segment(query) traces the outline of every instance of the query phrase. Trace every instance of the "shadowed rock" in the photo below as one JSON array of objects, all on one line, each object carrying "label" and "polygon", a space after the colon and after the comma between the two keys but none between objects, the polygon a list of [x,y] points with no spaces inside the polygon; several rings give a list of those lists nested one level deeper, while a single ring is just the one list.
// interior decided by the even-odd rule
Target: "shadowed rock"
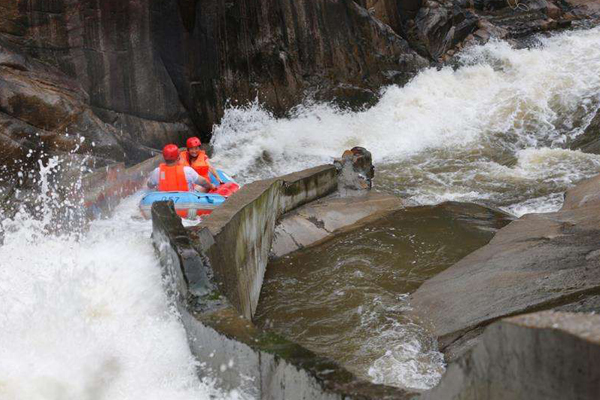
[{"label": "shadowed rock", "polygon": [[600,154],[600,112],[599,110],[586,128],[584,132],[576,138],[574,142],[570,147],[575,149],[579,149],[584,152],[589,153],[596,154]]}]

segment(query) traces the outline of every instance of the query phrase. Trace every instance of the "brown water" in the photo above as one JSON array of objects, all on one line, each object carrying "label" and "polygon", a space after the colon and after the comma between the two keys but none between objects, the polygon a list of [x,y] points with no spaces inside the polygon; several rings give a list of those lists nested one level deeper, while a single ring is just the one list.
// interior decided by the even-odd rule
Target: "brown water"
[{"label": "brown water", "polygon": [[421,327],[404,314],[408,307],[407,294],[412,292],[424,281],[488,242],[497,230],[509,222],[505,215],[474,204],[446,203],[441,205],[407,208],[366,227],[344,235],[317,247],[307,249],[269,263],[256,318],[257,323],[274,330],[316,352],[330,356],[360,376],[377,382],[419,388],[427,388],[435,384],[443,371],[443,358],[433,340],[427,336]]}]

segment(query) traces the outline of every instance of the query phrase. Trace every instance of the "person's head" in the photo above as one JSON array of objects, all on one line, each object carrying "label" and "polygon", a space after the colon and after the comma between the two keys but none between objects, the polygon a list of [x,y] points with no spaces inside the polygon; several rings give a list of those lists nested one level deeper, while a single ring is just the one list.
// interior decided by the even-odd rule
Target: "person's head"
[{"label": "person's head", "polygon": [[197,137],[191,137],[186,141],[186,146],[190,155],[195,158],[196,157],[197,157],[200,151],[201,142],[199,138]]},{"label": "person's head", "polygon": [[162,155],[163,154],[164,161],[168,164],[176,164],[179,158],[179,148],[174,144],[167,144],[163,149]]}]

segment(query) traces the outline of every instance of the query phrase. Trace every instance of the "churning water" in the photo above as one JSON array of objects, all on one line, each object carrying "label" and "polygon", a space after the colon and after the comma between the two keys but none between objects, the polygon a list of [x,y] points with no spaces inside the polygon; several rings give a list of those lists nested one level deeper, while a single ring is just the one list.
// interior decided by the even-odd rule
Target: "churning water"
[{"label": "churning water", "polygon": [[[412,205],[436,204],[448,200],[473,202],[498,207],[518,216],[528,212],[549,212],[561,207],[563,191],[582,179],[600,172],[600,156],[569,149],[573,142],[585,130],[600,105],[600,27],[591,30],[567,32],[548,38],[540,38],[538,45],[529,49],[516,49],[504,42],[497,41],[463,51],[457,68],[430,69],[423,71],[404,87],[389,87],[384,90],[377,105],[360,112],[341,110],[329,104],[306,103],[296,108],[288,118],[277,119],[257,103],[228,110],[220,126],[214,129],[214,161],[243,181],[273,176],[329,162],[352,146],[363,146],[372,152],[376,166],[375,184],[378,189],[399,195]],[[390,318],[407,326],[413,322],[401,320],[402,309],[408,307],[399,288],[411,286],[404,281],[391,292],[385,288],[394,269],[407,268],[400,262],[382,262],[390,253],[384,244],[394,235],[401,235],[400,241],[410,241],[411,232],[400,232],[388,227],[379,231],[366,250],[352,235],[350,240],[340,239],[329,247],[293,257],[278,264],[285,272],[274,271],[266,283],[262,318],[274,328],[287,334],[314,350],[326,353],[375,381],[402,386],[425,388],[434,385],[443,369],[442,360],[418,329],[401,329]],[[365,283],[374,283],[362,297],[354,290],[354,274],[363,274]],[[418,260],[426,269],[446,267],[434,257]],[[297,318],[291,320],[281,313],[277,316],[276,303],[285,300],[285,307]],[[331,296],[316,297],[315,287],[331,285]],[[452,244],[441,239],[434,245],[441,251]],[[318,275],[318,280],[300,276],[303,270]],[[366,349],[370,365],[360,365]],[[303,330],[294,325],[312,318]],[[427,241],[417,235],[415,239],[419,244]],[[278,292],[281,296],[274,302],[268,303]],[[390,267],[386,273],[376,273],[386,266]],[[355,338],[358,343],[339,343]],[[413,249],[418,254],[426,254],[426,250]],[[358,256],[355,252],[357,246],[363,250]],[[340,280],[341,271],[349,278]]]},{"label": "churning water", "polygon": [[[93,400],[146,399],[192,400],[237,397],[236,393],[220,394],[209,380],[199,381],[196,370],[201,367],[193,358],[189,350],[184,329],[162,288],[161,270],[150,240],[151,222],[131,218],[139,213],[137,206],[140,196],[133,196],[125,200],[110,219],[92,221],[88,231],[57,232],[51,213],[77,205],[56,204],[57,199],[45,192],[49,188],[46,174],[53,168],[42,170],[41,184],[43,188],[37,211],[41,218],[34,219],[24,209],[13,219],[0,221],[5,243],[0,248],[0,398],[4,400],[69,399]],[[57,165],[51,158],[50,165]]]},{"label": "churning water", "polygon": [[404,87],[389,87],[384,90],[378,105],[361,112],[342,111],[328,104],[310,104],[297,107],[290,118],[277,119],[257,104],[228,110],[221,125],[215,128],[213,142],[216,162],[246,181],[290,172],[330,161],[350,147],[363,146],[372,152],[377,168],[377,188],[397,193],[417,204],[434,204],[445,200],[486,201],[499,206],[511,206],[535,198],[540,200],[529,204],[528,210],[560,205],[555,193],[562,192],[576,181],[600,171],[600,157],[569,150],[568,145],[589,123],[600,102],[600,28],[590,30],[570,32],[539,40],[539,46],[531,49],[514,49],[504,42],[493,42],[466,50],[461,57],[462,67],[424,70]]},{"label": "churning water", "polygon": [[[600,172],[600,157],[568,149],[571,141],[585,129],[600,102],[600,29],[571,32],[540,40],[538,48],[517,50],[499,41],[465,51],[459,68],[430,69],[422,72],[404,87],[385,88],[378,104],[362,112],[343,111],[327,104],[306,104],[295,109],[290,118],[276,119],[258,104],[229,109],[214,133],[215,163],[245,182],[325,163],[352,146],[364,146],[372,152],[377,166],[377,186],[417,204],[432,204],[447,200],[476,201],[503,207],[515,213],[553,210],[560,205],[562,191],[583,178]],[[3,220],[4,241],[0,252],[0,399],[198,399],[238,395],[217,393],[210,381],[199,381],[196,372],[199,367],[188,350],[184,331],[162,290],[160,269],[149,239],[150,224],[133,219],[138,199],[134,196],[123,202],[111,219],[94,221],[87,232],[76,235],[57,235],[40,207],[41,221],[19,213],[14,220]],[[322,304],[326,312],[328,304],[342,305],[362,332],[372,333],[371,342],[355,343],[355,347],[370,352],[380,349],[375,361],[361,368],[375,381],[411,387],[428,387],[435,384],[444,365],[418,329],[401,329],[395,318],[406,304],[402,295],[392,289],[387,293],[366,293],[373,306],[361,310],[352,299],[344,301],[344,287],[331,294],[340,300]],[[422,249],[420,238],[393,244],[394,230],[385,227],[382,238],[375,236],[365,243],[384,258],[394,246],[412,246],[417,262],[428,263],[419,256],[430,253],[440,257],[440,247]],[[375,257],[357,255],[362,271],[343,260],[338,265],[360,282],[360,275],[386,265]],[[359,243],[348,235],[351,249]],[[322,279],[336,280],[334,275]]]}]

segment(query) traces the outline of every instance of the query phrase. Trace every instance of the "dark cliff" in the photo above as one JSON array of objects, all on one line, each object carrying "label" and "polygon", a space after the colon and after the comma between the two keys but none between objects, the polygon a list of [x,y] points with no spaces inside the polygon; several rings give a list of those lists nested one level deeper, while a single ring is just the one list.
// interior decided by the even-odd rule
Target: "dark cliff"
[{"label": "dark cliff", "polygon": [[589,17],[596,2],[581,2],[576,6],[563,1],[555,4],[545,0],[529,0],[526,8],[508,0],[427,0],[246,0],[5,0],[0,5],[0,159],[2,167],[10,169],[32,151],[33,155],[75,152],[94,155],[86,160],[93,167],[112,160],[134,161],[147,157],[151,148],[159,148],[170,140],[181,144],[188,135],[199,134],[207,141],[213,124],[218,122],[228,101],[242,103],[258,98],[277,115],[283,115],[309,94],[317,99],[336,100],[349,105],[374,100],[380,86],[405,81],[422,67],[445,61],[467,41],[484,41],[493,35],[508,39],[545,30],[568,26],[572,20]]}]

